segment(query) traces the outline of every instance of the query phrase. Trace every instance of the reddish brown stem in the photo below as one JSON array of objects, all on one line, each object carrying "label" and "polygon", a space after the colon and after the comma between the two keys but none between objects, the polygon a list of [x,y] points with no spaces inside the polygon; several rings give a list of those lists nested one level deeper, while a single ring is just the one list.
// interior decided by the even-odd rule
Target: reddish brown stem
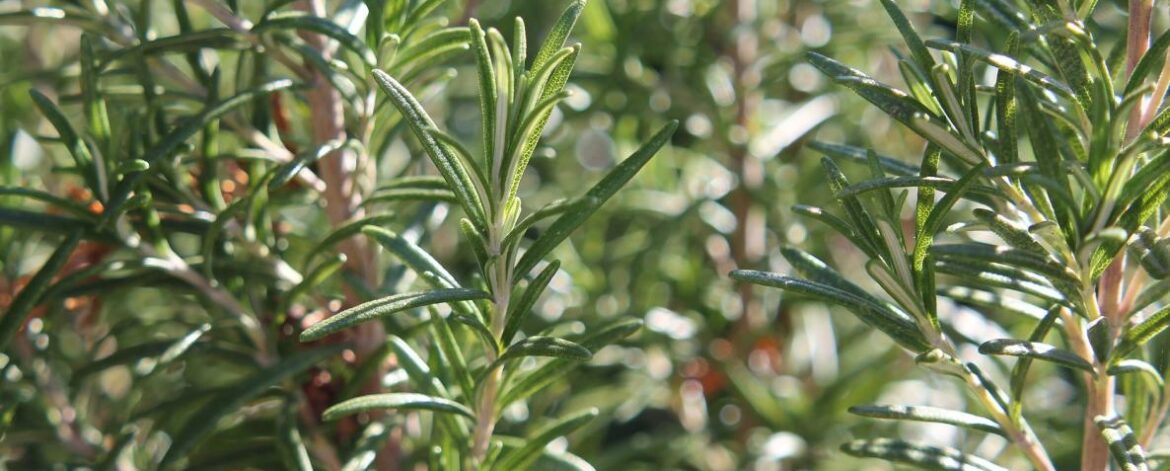
[{"label": "reddish brown stem", "polygon": [[[749,155],[747,143],[737,141],[747,134],[754,109],[755,96],[751,92],[758,86],[759,74],[752,69],[758,53],[758,38],[753,29],[743,27],[754,22],[757,14],[755,2],[734,0],[728,3],[736,28],[733,34],[731,50],[727,54],[732,64],[735,81],[735,132],[739,137],[733,136],[729,143],[732,169],[739,178],[739,185],[730,196],[730,208],[736,219],[736,226],[730,240],[731,256],[737,269],[749,268],[760,256],[753,238],[763,230],[758,219],[752,217],[751,191],[762,184],[763,174],[761,162]],[[741,302],[741,318],[737,327],[737,335],[757,328],[765,321],[762,306],[755,300],[751,283],[741,283],[738,288]]]},{"label": "reddish brown stem", "polygon": [[[367,175],[364,165],[367,161],[350,148],[343,148],[330,153],[318,161],[318,172],[325,185],[323,196],[327,218],[334,228],[365,215],[361,205],[363,182],[359,180]],[[311,128],[314,146],[318,146],[328,142],[346,140],[344,100],[341,95],[318,70],[310,71],[311,88],[305,93],[312,115]],[[377,286],[378,274],[372,245],[365,238],[355,237],[343,241],[339,248],[346,257],[346,269],[357,275],[369,286]],[[386,340],[386,332],[380,322],[367,322],[354,327],[353,338],[357,362],[361,362],[377,351]],[[310,46],[319,51],[328,60],[333,54],[326,36],[305,32],[301,36]],[[394,470],[398,468],[395,444],[391,443],[378,456],[376,467],[383,470]],[[299,6],[315,16],[326,16],[323,0],[307,0]],[[354,290],[346,289],[346,306],[352,306],[364,301]],[[361,389],[365,392],[377,392],[382,374],[374,374],[371,381]],[[385,366],[379,366],[379,371],[384,374]]]}]

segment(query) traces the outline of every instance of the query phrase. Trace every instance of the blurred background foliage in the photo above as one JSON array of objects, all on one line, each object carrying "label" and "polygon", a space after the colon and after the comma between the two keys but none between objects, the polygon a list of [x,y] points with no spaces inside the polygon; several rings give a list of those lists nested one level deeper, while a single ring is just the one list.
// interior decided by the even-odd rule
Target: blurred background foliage
[{"label": "blurred background foliage", "polygon": [[[725,275],[735,267],[787,272],[779,248],[795,243],[849,272],[862,260],[821,226],[793,215],[792,204],[831,205],[811,139],[871,147],[883,154],[915,159],[924,144],[880,112],[831,84],[803,59],[813,49],[891,83],[900,84],[893,47],[900,39],[876,0],[590,0],[573,37],[584,45],[565,105],[558,107],[521,189],[527,200],[546,201],[582,192],[668,118],[683,122],[671,145],[557,253],[563,264],[526,331],[631,317],[645,320],[644,329],[619,345],[607,347],[553,388],[507,409],[500,432],[558,411],[597,406],[602,416],[561,444],[601,469],[856,469],[870,465],[837,452],[838,445],[881,424],[859,421],[845,413],[851,404],[885,402],[933,404],[961,394],[934,394],[948,383],[924,379],[887,339],[823,305],[779,298],[779,292],[735,285]],[[195,335],[197,347],[181,362],[159,365],[159,356],[178,339],[225,322],[175,280],[135,266],[124,249],[88,240],[71,256],[63,272],[85,281],[61,286],[0,356],[0,469],[64,469],[128,447],[111,469],[149,468],[173,431],[214,394],[255,366],[233,335]],[[84,206],[92,201],[67,170],[68,154],[50,138],[56,133],[33,104],[27,90],[36,89],[68,107],[78,102],[79,32],[75,25],[0,17],[0,183],[62,195]],[[305,192],[274,192],[260,233],[244,237],[272,250],[229,249],[220,267],[230,288],[267,313],[279,351],[292,351],[292,322],[346,297],[342,281],[317,286],[313,302],[280,305],[280,259],[300,268],[308,248],[327,234],[330,222]],[[265,392],[239,409],[192,458],[191,468],[214,469],[272,446],[274,431],[287,416],[269,396],[301,393],[325,404],[350,385],[354,360],[344,357],[295,376],[300,391]],[[0,226],[0,307],[6,308],[61,240],[43,221],[11,222],[13,211],[44,210],[44,205],[14,196],[0,196],[7,223]],[[456,136],[476,136],[479,120],[473,59],[465,52],[423,72],[415,90],[443,127]],[[105,16],[125,33],[160,37],[180,31],[173,2],[0,0],[0,15],[49,5]],[[473,267],[473,254],[459,243],[458,219],[446,204],[394,203],[396,229],[408,232],[447,266]],[[432,16],[458,24],[473,16],[511,36],[514,16],[524,17],[530,38],[544,36],[564,7],[560,1],[466,0],[445,2]],[[312,107],[288,90],[250,106],[256,128],[292,150],[309,148],[311,127],[281,124],[311,122]],[[376,128],[378,179],[428,166],[390,119]],[[154,196],[180,251],[200,248],[198,234],[210,223],[175,195]],[[925,37],[951,37],[958,2],[916,0],[899,2]],[[150,126],[134,76],[120,76],[107,89],[113,119]],[[218,62],[225,82],[288,73],[266,56],[227,50]],[[257,174],[248,159],[221,168],[219,187],[230,202]],[[189,109],[200,102],[160,76],[161,110]],[[1107,5],[1098,14],[1106,45],[1124,33],[1120,10]],[[952,443],[963,440],[956,431],[922,426],[909,432]],[[85,270],[117,260],[126,265],[118,274],[87,280]],[[412,282],[402,268],[388,261],[384,286]],[[1053,453],[1076,451],[1077,426],[1064,441],[1052,441]],[[343,425],[324,434],[350,446],[357,433]],[[393,441],[418,433],[415,419],[402,418]],[[202,28],[216,23],[203,10],[190,8],[190,22]],[[262,2],[239,2],[242,16],[259,17]],[[414,326],[388,323],[387,331],[408,337]],[[261,470],[281,467],[269,456],[249,464]],[[230,154],[245,145],[226,137],[219,150]],[[1054,428],[1076,422],[1077,418],[1046,417]],[[1048,393],[1057,398],[1063,391],[1055,381]],[[382,384],[395,385],[392,370]]]}]

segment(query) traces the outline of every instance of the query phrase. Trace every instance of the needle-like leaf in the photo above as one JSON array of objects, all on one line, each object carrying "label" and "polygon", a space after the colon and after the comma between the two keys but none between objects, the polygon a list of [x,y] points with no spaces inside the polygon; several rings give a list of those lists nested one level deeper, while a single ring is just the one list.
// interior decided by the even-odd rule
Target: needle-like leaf
[{"label": "needle-like leaf", "polygon": [[677,127],[677,121],[672,121],[661,129],[645,144],[611,171],[583,196],[581,206],[558,217],[524,254],[516,264],[515,273],[522,276],[527,274],[536,264],[541,259],[564,240],[603,204],[631,179],[670,138]]},{"label": "needle-like leaf", "polygon": [[306,342],[316,340],[328,335],[364,322],[404,311],[434,304],[489,298],[489,294],[483,291],[459,288],[451,288],[425,292],[403,293],[367,302],[343,311],[313,325],[301,333],[299,341]]},{"label": "needle-like leaf", "polygon": [[403,410],[425,410],[462,415],[469,418],[474,418],[474,413],[465,406],[451,400],[414,393],[387,393],[362,396],[345,401],[330,407],[323,412],[322,419],[328,421],[370,410],[390,409]]}]

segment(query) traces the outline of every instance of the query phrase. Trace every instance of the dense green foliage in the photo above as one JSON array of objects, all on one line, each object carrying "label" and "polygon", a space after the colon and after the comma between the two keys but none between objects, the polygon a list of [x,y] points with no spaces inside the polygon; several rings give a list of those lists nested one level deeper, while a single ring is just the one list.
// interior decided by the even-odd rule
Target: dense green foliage
[{"label": "dense green foliage", "polygon": [[[907,166],[865,149],[826,144],[816,146],[828,156],[821,161],[842,215],[812,207],[805,212],[838,231],[866,255],[865,272],[880,289],[866,290],[807,252],[790,247],[783,254],[798,276],[739,269],[732,277],[840,305],[911,353],[920,366],[957,379],[972,400],[966,411],[907,404],[854,407],[855,414],[886,419],[942,423],[1004,437],[1034,469],[1071,468],[1074,459],[1045,449],[1077,424],[1034,428],[1028,395],[1038,386],[1029,374],[1038,360],[1062,368],[1074,393],[1060,414],[1083,419],[1080,447],[1080,469],[1107,469],[1111,460],[1122,469],[1149,469],[1154,458],[1148,452],[1165,420],[1170,393],[1163,385],[1167,366],[1161,333],[1168,324],[1161,260],[1169,227],[1162,209],[1168,190],[1165,91],[1170,79],[1166,34],[1151,44],[1151,2],[1130,2],[1126,41],[1105,46],[1109,31],[1092,21],[1097,2],[961,3],[954,40],[923,40],[894,1],[882,1],[910,52],[897,60],[908,92],[891,87],[822,54],[809,53],[810,62],[928,142],[917,166]],[[1004,469],[964,448],[887,438],[852,441],[841,448],[846,453],[933,468]],[[976,308],[986,326],[976,331],[961,328],[962,317],[943,302]],[[849,182],[834,158],[857,161],[868,167],[869,179]],[[982,356],[1017,358],[1010,370],[963,351],[974,346]],[[976,26],[979,17],[998,35],[980,34]],[[916,188],[916,203],[907,209],[909,188]],[[903,214],[913,212],[912,224],[903,222]],[[1041,403],[1040,420],[1050,414]],[[1004,368],[1000,377],[986,368]]]},{"label": "dense green foliage", "polygon": [[1168,268],[1167,179],[1167,7],[1161,3],[1077,0],[829,1],[799,0],[275,0],[69,1],[0,2],[0,469],[867,469],[896,463],[930,469],[1151,469],[1164,465],[1161,430],[1170,401],[1165,384]]}]

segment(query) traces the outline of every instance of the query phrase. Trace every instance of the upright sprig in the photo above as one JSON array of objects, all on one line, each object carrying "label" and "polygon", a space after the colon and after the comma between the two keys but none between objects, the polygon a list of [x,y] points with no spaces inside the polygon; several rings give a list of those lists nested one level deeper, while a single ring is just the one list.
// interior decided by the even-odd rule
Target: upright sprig
[{"label": "upright sprig", "polygon": [[[0,187],[0,233],[28,241],[25,250],[41,244],[42,234],[64,240],[11,303],[0,308],[0,368],[35,370],[40,394],[11,399],[29,380],[4,382],[0,430],[15,424],[33,433],[41,426],[55,434],[62,446],[47,446],[24,457],[25,464],[66,461],[102,469],[123,466],[175,470],[223,459],[221,443],[235,441],[239,430],[274,425],[273,439],[251,457],[231,460],[234,467],[342,468],[342,458],[312,416],[315,401],[330,400],[331,392],[307,379],[311,370],[350,348],[353,361],[368,367],[346,386],[357,390],[376,375],[388,350],[380,323],[350,338],[374,338],[374,348],[363,348],[363,341],[300,346],[287,333],[311,306],[304,298],[329,302],[337,291],[346,291],[348,302],[379,282],[363,246],[346,246],[363,227],[391,222],[389,212],[363,218],[363,200],[377,160],[396,135],[374,131],[401,123],[375,120],[377,87],[369,71],[376,65],[398,74],[407,86],[441,86],[449,62],[467,50],[469,31],[432,15],[445,1],[339,2],[327,11],[325,1],[226,2],[201,0],[164,2],[94,2],[0,12],[0,26],[40,25],[56,39],[79,38],[77,52],[4,85],[13,89],[33,81],[28,101],[56,131],[39,138],[52,156],[59,147],[69,163],[51,172],[12,176],[6,162]],[[122,401],[92,384],[103,372],[135,364]],[[318,234],[289,234],[290,223],[306,222],[329,232],[294,268],[291,263],[303,254],[299,242]],[[391,440],[385,435],[371,439],[347,464],[347,470]],[[7,248],[1,264],[9,271],[28,262]],[[75,349],[46,349],[64,331]],[[283,406],[255,411],[254,401],[277,399]],[[3,109],[5,148],[11,142],[6,125],[18,110]],[[133,309],[109,308],[129,298]],[[32,330],[43,340],[39,347],[30,343]],[[82,35],[56,35],[70,27]],[[389,198],[384,192],[375,192],[375,203]],[[165,446],[150,445],[165,433]],[[69,419],[37,421],[55,414]],[[69,187],[67,197],[50,192]]]},{"label": "upright sprig", "polygon": [[[1033,361],[1049,362],[1079,374],[1085,420],[1081,453],[1082,469],[1106,470],[1110,454],[1123,469],[1147,469],[1147,447],[1163,424],[1170,396],[1163,384],[1167,365],[1145,346],[1170,324],[1163,283],[1146,286],[1147,279],[1163,279],[1168,228],[1164,206],[1170,186],[1165,166],[1170,160],[1167,108],[1159,108],[1170,74],[1165,66],[1155,78],[1156,65],[1164,62],[1170,35],[1163,34],[1150,48],[1148,2],[1131,2],[1128,74],[1116,79],[1086,20],[1097,2],[1029,1],[1024,8],[1004,2],[961,1],[954,40],[923,40],[893,0],[882,2],[911,53],[899,56],[898,65],[909,91],[898,90],[827,57],[811,52],[809,62],[916,133],[926,144],[919,166],[911,166],[860,148],[818,143],[830,186],[844,213],[844,218],[812,206],[795,208],[842,233],[869,258],[866,271],[885,296],[871,294],[811,255],[792,248],[782,251],[800,278],[741,269],[731,276],[842,306],[910,351],[922,366],[959,378],[987,415],[902,405],[856,407],[851,412],[870,417],[943,423],[1009,438],[1036,469],[1054,469],[1053,461],[1028,422],[1023,401],[1027,376]],[[1000,469],[995,464],[957,449],[897,440],[860,440],[843,446],[846,453],[942,469]],[[940,297],[971,308],[1002,327],[1031,331],[1024,339],[988,339],[950,326]],[[982,355],[1017,357],[1005,389],[973,362],[960,359],[959,345],[974,342]],[[869,167],[870,179],[852,185],[834,160],[853,160]],[[1009,31],[1004,40],[989,38],[999,51],[975,44],[981,22],[994,31]],[[902,216],[910,187],[918,191],[911,229],[903,230]],[[1060,334],[1067,349],[1043,342],[1053,331]],[[1128,407],[1121,411],[1114,396],[1124,393]],[[977,240],[963,234],[984,232]]]},{"label": "upright sprig", "polygon": [[[433,437],[435,469],[461,469],[470,462],[484,469],[523,469],[542,459],[553,459],[575,467],[587,467],[573,456],[552,456],[544,448],[548,442],[583,425],[598,412],[591,410],[570,414],[524,440],[492,436],[498,416],[505,406],[530,396],[563,374],[569,364],[589,359],[594,350],[631,334],[640,324],[636,321],[620,322],[573,339],[539,335],[523,336],[522,323],[560,266],[556,259],[546,263],[542,260],[635,175],[670,138],[677,123],[667,124],[581,197],[556,202],[524,215],[518,187],[554,107],[567,95],[565,87],[581,46],[564,46],[585,4],[581,0],[573,2],[553,27],[533,59],[528,61],[524,22],[517,17],[511,47],[498,29],[485,29],[475,20],[469,21],[470,47],[475,57],[482,117],[480,156],[437,126],[420,103],[400,81],[382,70],[373,70],[373,76],[442,177],[438,187],[462,208],[466,218],[459,222],[463,234],[476,256],[483,289],[466,288],[423,249],[394,232],[371,226],[362,230],[422,276],[431,290],[396,294],[351,308],[310,327],[300,336],[303,341],[313,340],[364,321],[425,306],[448,303],[452,312],[444,317],[434,310],[430,320],[438,349],[430,362],[439,364],[444,375],[432,370],[406,343],[396,338],[390,344],[421,392],[367,395],[337,404],[325,412],[326,419],[372,409],[424,409],[442,413],[436,420],[438,434]],[[466,328],[480,343],[479,353],[457,343],[454,334]],[[528,357],[552,358],[534,370],[515,370],[516,361]],[[546,229],[524,250],[525,234],[536,224],[552,219]]]}]

